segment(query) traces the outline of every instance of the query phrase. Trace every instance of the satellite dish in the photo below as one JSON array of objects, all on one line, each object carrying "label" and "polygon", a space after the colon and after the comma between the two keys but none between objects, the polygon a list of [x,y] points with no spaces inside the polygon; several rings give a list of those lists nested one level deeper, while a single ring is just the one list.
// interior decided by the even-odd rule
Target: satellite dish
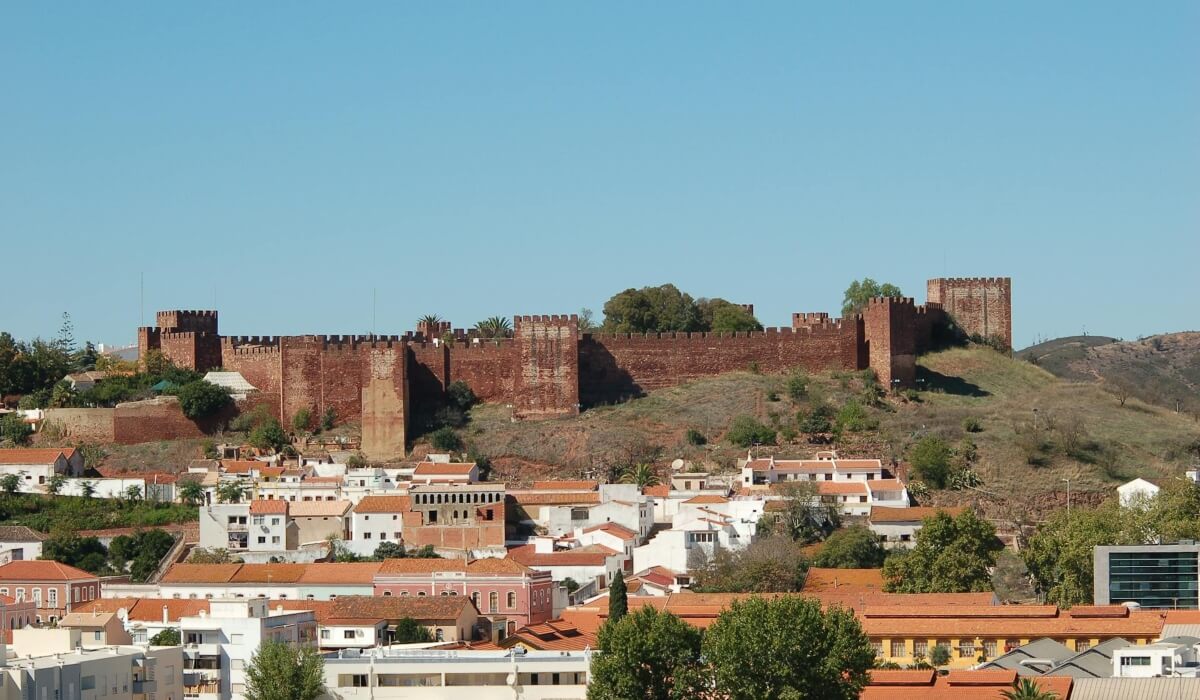
[{"label": "satellite dish", "polygon": [[671,463],[671,467],[673,471],[678,471],[683,468],[685,463],[683,459],[677,458]]}]

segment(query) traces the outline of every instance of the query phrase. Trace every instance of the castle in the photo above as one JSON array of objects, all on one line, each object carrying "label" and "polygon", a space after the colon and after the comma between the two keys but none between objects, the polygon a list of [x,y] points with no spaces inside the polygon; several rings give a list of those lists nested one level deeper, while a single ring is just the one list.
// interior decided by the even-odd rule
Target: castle
[{"label": "castle", "polygon": [[764,372],[782,372],[798,367],[811,371],[873,369],[883,386],[910,386],[915,380],[915,356],[932,347],[937,330],[951,319],[965,334],[994,339],[1011,348],[1011,280],[1007,278],[945,278],[928,280],[926,305],[916,305],[912,298],[876,298],[852,318],[831,319],[827,313],[794,313],[791,327],[731,334],[709,333],[608,334],[579,332],[577,316],[516,316],[512,338],[485,339],[443,323],[398,336],[224,336],[219,334],[217,311],[160,311],[155,326],[138,328],[139,356],[156,349],[177,365],[201,371],[217,368],[239,372],[262,393],[256,397],[284,422],[303,408],[318,416],[331,408],[339,421],[362,419],[362,450],[371,459],[391,459],[404,455],[413,407],[440,405],[451,382],[464,381],[482,401],[511,405],[515,419],[544,419],[577,414],[582,407],[618,400],[698,378],[755,367]]}]

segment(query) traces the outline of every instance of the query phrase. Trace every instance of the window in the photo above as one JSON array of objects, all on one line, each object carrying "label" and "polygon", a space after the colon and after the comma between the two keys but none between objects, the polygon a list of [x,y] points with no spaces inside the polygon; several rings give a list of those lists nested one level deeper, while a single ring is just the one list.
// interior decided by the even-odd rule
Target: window
[{"label": "window", "polygon": [[257,539],[258,544],[265,544],[266,542],[266,537],[264,536],[259,536]]},{"label": "window", "polygon": [[871,647],[876,657],[883,657],[883,647],[882,642],[872,641],[871,643]]},{"label": "window", "polygon": [[439,642],[444,641],[444,634],[443,629],[437,628],[435,631],[435,640]]},{"label": "window", "polygon": [[1120,660],[1120,664],[1122,667],[1131,666],[1151,666],[1151,658],[1148,656],[1123,656]]},{"label": "window", "polygon": [[102,634],[103,634],[101,630],[95,630],[93,633],[93,639],[97,641],[103,640],[102,639]]},{"label": "window", "polygon": [[[15,593],[15,598],[17,602],[23,602],[25,599],[25,588],[16,588]],[[75,599],[78,603],[78,589],[75,589]]]},{"label": "window", "polygon": [[330,639],[330,630],[326,629],[320,629],[320,639]]},{"label": "window", "polygon": [[498,593],[493,591],[494,592],[489,593],[489,612],[494,613],[498,611],[498,602],[499,598]]},{"label": "window", "polygon": [[36,606],[41,608],[42,592],[41,588],[32,588],[32,599]]},{"label": "window", "polygon": [[927,657],[929,652],[928,641],[922,639],[914,640],[913,649],[914,656],[920,656]]},{"label": "window", "polygon": [[280,537],[278,536],[273,536],[272,539],[272,544],[279,544],[280,542]]},{"label": "window", "polygon": [[907,656],[907,650],[904,641],[899,641],[893,640],[891,643],[890,655],[894,658],[898,658]]},{"label": "window", "polygon": [[1091,648],[1091,643],[1089,639],[1080,639],[1076,641],[1076,651],[1078,652],[1087,650]]},{"label": "window", "polygon": [[356,636],[354,630],[344,630],[343,637],[344,635],[344,639],[353,640]]},{"label": "window", "polygon": [[277,518],[272,518],[271,523],[272,526],[278,526],[280,523],[280,518],[275,517]]},{"label": "window", "polygon": [[994,658],[997,656],[998,648],[998,644],[996,640],[985,640],[983,643],[983,653],[989,660]]},{"label": "window", "polygon": [[364,532],[363,536],[365,540],[369,540],[372,539],[372,533],[370,532]]},{"label": "window", "polygon": [[[57,588],[52,587],[47,589],[47,601],[48,607],[58,607],[58,593]],[[0,593],[5,592],[1,588]]]},{"label": "window", "polygon": [[426,596],[426,592],[422,591],[421,591],[419,592],[418,593],[418,597],[422,597]]},{"label": "window", "polygon": [[481,604],[480,593],[477,591],[471,594],[471,598],[473,603],[478,610]]},{"label": "window", "polygon": [[973,640],[960,640],[958,651],[959,658],[973,658],[975,655],[975,649]]},{"label": "window", "polygon": [[369,686],[368,674],[354,674],[349,677],[350,682],[348,687],[364,688]]},{"label": "window", "polygon": [[254,516],[252,522],[253,525],[262,525],[266,522],[263,516]]},{"label": "window", "polygon": [[517,604],[516,601],[516,593],[510,591],[507,595],[507,605],[508,609],[515,609]]}]

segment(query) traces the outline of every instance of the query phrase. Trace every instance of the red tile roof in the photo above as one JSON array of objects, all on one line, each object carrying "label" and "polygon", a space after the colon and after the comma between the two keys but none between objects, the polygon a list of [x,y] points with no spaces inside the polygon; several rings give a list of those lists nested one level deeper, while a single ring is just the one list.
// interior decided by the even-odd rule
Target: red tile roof
[{"label": "red tile roof", "polygon": [[416,620],[455,620],[468,609],[474,611],[474,605],[468,596],[339,596],[336,600],[332,601],[328,609],[329,619],[375,619],[396,620],[407,617]]},{"label": "red tile roof", "polygon": [[315,563],[307,564],[304,571],[297,581],[301,584],[358,584],[371,585],[375,576],[381,569],[383,562],[364,562],[348,563],[336,562],[338,563]]},{"label": "red tile roof", "polygon": [[74,448],[12,448],[8,449],[0,449],[0,464],[33,465],[49,465],[55,463],[61,455],[69,460],[74,453]]},{"label": "red tile roof", "polygon": [[549,480],[547,481],[535,481],[533,484],[533,489],[538,490],[556,490],[593,491],[597,490],[599,485],[597,481],[583,480]]},{"label": "red tile roof", "polygon": [[692,504],[717,504],[728,503],[729,499],[723,496],[712,494],[701,494],[687,500],[683,503]]},{"label": "red tile roof", "polygon": [[475,463],[448,463],[420,462],[414,469],[413,476],[434,476],[438,475],[447,476],[467,476],[476,467]]},{"label": "red tile roof", "polygon": [[903,489],[905,485],[897,479],[880,479],[878,480],[867,480],[865,483],[868,489],[872,491],[895,491]]},{"label": "red tile roof", "polygon": [[882,592],[884,583],[881,569],[844,569],[812,567],[808,571],[802,590],[805,593],[830,591],[851,592]]},{"label": "red tile roof", "polygon": [[295,501],[289,502],[289,513],[293,518],[304,517],[337,517],[344,516],[351,508],[353,504],[347,500],[329,501]]},{"label": "red tile roof", "polygon": [[866,481],[822,481],[818,482],[818,493],[822,495],[867,495]]},{"label": "red tile roof", "polygon": [[638,533],[628,528],[616,523],[607,522],[602,524],[590,527],[583,530],[584,534],[597,531],[602,531],[610,534],[623,540],[634,540],[638,538]]},{"label": "red tile roof", "polygon": [[871,510],[869,518],[870,522],[875,523],[906,522],[919,522],[940,512],[944,512],[952,517],[956,517],[966,509],[962,507],[938,508],[934,507],[909,507],[899,508],[875,506]]},{"label": "red tile roof", "polygon": [[254,460],[220,460],[220,469],[226,473],[235,474],[249,474],[252,470],[256,470],[271,466],[265,462]]},{"label": "red tile roof", "polygon": [[171,566],[161,580],[161,583],[227,583],[241,568],[242,564],[198,564],[178,563]]},{"label": "red tile roof", "polygon": [[375,514],[396,514],[409,512],[411,508],[411,500],[409,496],[391,495],[387,496],[375,495],[367,495],[353,509],[354,513]]},{"label": "red tile roof", "polygon": [[21,560],[9,562],[0,567],[0,580],[9,581],[61,581],[98,580],[97,576],[77,568],[53,561],[45,560]]},{"label": "red tile roof", "polygon": [[551,553],[536,553],[534,545],[522,545],[509,550],[509,558],[528,567],[579,566],[605,566],[608,557],[618,553],[613,550],[598,544],[564,551],[558,551]]},{"label": "red tile roof", "polygon": [[600,495],[596,492],[566,492],[548,493],[510,492],[507,497],[520,505],[587,505],[600,503]]},{"label": "red tile roof", "polygon": [[249,513],[253,515],[264,515],[269,514],[286,515],[288,511],[288,501],[280,499],[278,500],[254,499],[250,504]]},{"label": "red tile roof", "polygon": [[644,487],[643,490],[644,495],[656,498],[669,498],[670,486],[666,484]]}]

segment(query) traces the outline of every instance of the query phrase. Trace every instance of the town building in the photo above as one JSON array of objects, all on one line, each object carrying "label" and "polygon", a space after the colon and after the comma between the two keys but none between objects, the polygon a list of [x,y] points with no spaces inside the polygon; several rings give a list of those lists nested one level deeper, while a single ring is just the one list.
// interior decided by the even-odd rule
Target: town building
[{"label": "town building", "polygon": [[78,607],[99,598],[101,594],[99,577],[82,570],[53,561],[39,560],[18,560],[0,566],[0,596],[11,595],[17,603],[29,600],[37,607],[37,621],[52,624]]},{"label": "town building", "polygon": [[58,622],[58,627],[63,630],[74,629],[79,631],[81,644],[84,649],[94,649],[108,646],[129,645],[133,643],[133,639],[126,630],[122,621],[116,613],[94,611],[90,612],[72,612],[62,617]]},{"label": "town building", "polygon": [[546,621],[553,617],[553,595],[555,586],[550,573],[532,569],[512,559],[488,558],[472,560],[407,558],[385,560],[374,578],[374,593],[378,596],[414,597],[459,596],[469,598],[480,612],[491,620],[497,628],[509,632],[517,628]]},{"label": "town building", "polygon": [[0,696],[10,700],[151,700],[184,700],[182,651],[180,647],[147,648],[132,646],[112,646],[90,649],[80,647],[79,630],[31,629],[13,631],[13,642],[8,649],[15,654],[0,669]]},{"label": "town building", "polygon": [[1094,600],[1097,605],[1133,603],[1145,608],[1194,610],[1200,608],[1200,545],[1188,541],[1175,544],[1157,544],[1118,546],[1097,546],[1094,551]]},{"label": "town building", "polygon": [[41,557],[44,536],[25,526],[0,526],[0,565],[13,561],[26,560],[35,560]]},{"label": "town building", "polygon": [[17,475],[21,481],[19,490],[25,492],[44,492],[52,477],[56,476],[69,477],[82,476],[84,469],[82,453],[73,448],[14,448],[0,450],[0,476]]},{"label": "town building", "polygon": [[869,513],[867,525],[885,547],[892,549],[910,549],[915,546],[917,536],[926,518],[932,517],[940,512],[944,512],[952,517],[956,517],[963,512],[964,508],[902,507],[871,506]]}]

